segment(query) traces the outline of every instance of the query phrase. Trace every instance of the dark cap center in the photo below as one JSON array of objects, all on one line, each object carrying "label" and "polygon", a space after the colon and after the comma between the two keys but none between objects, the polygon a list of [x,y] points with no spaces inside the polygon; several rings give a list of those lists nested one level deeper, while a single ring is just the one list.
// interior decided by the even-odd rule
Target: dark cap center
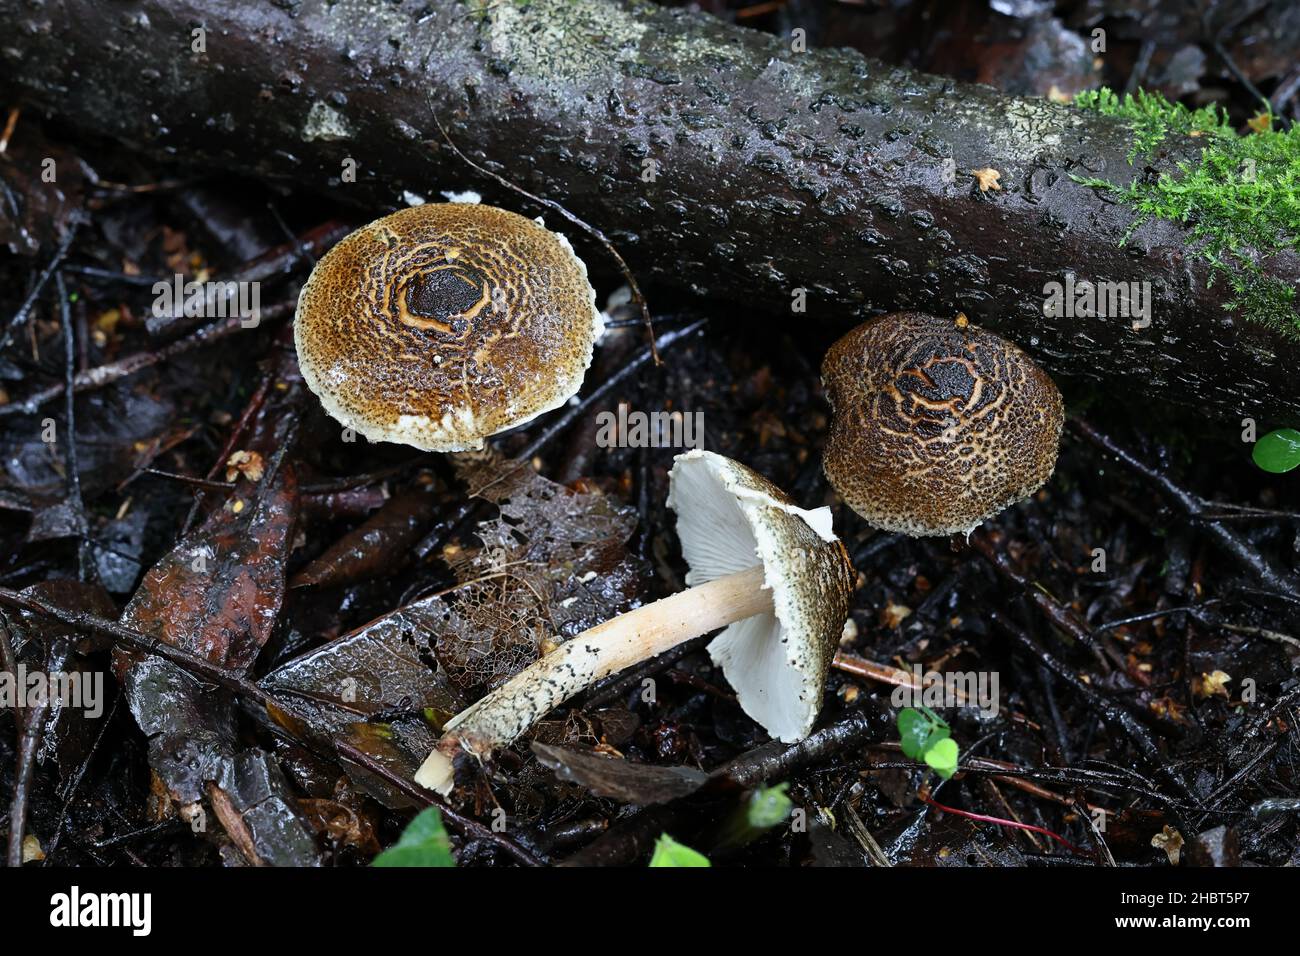
[{"label": "dark cap center", "polygon": [[484,299],[484,277],[476,271],[462,267],[449,267],[422,273],[412,278],[406,287],[406,308],[411,315],[458,330],[463,326],[457,320],[467,321]]},{"label": "dark cap center", "polygon": [[943,402],[956,399],[963,404],[969,400],[973,392],[975,384],[975,376],[969,363],[960,359],[949,359],[941,358],[931,362],[923,369],[933,387],[917,389],[930,401]]}]

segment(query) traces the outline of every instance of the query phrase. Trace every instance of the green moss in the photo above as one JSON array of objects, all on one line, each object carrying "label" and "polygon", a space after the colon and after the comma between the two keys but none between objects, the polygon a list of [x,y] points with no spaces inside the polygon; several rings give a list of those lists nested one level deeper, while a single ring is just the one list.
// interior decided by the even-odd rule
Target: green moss
[{"label": "green moss", "polygon": [[1128,120],[1134,131],[1134,145],[1127,158],[1131,164],[1138,155],[1153,153],[1170,133],[1189,135],[1237,136],[1214,105],[1192,110],[1180,104],[1172,104],[1160,94],[1139,90],[1133,95],[1119,96],[1105,86],[1098,90],[1081,92],[1075,96],[1075,105],[1081,108],[1094,110],[1108,116],[1118,116]]},{"label": "green moss", "polygon": [[1156,177],[1140,176],[1123,185],[1102,179],[1074,177],[1077,181],[1106,191],[1138,213],[1122,241],[1151,218],[1173,221],[1189,228],[1192,250],[1211,265],[1210,283],[1227,280],[1234,295],[1228,305],[1246,318],[1300,340],[1300,316],[1296,310],[1296,290],[1264,272],[1258,260],[1285,250],[1296,250],[1300,241],[1300,131],[1294,126],[1285,131],[1268,130],[1240,136],[1214,106],[1192,111],[1153,92],[1120,97],[1105,88],[1080,94],[1075,105],[1127,120],[1133,128],[1134,142],[1128,161],[1152,154],[1171,134],[1204,138],[1199,163],[1179,162],[1175,173],[1163,172]]}]

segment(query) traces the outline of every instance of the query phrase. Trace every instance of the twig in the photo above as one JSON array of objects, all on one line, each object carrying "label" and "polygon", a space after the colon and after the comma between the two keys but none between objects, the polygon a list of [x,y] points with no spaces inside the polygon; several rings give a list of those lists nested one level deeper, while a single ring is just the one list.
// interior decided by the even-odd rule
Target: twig
[{"label": "twig", "polygon": [[131,480],[141,475],[146,475],[164,478],[186,484],[206,490],[229,491],[236,487],[236,482],[229,482],[215,481],[161,470],[149,467],[141,470],[119,486],[119,490],[129,484]]},{"label": "twig", "polygon": [[468,157],[452,140],[438,117],[434,114],[432,118],[447,145],[457,157],[478,172],[491,178],[499,184],[557,213],[601,243],[616,263],[639,305],[649,340],[649,344],[655,366],[661,364],[655,341],[655,332],[647,301],[628,265],[612,243],[600,229],[587,223],[556,202],[536,196],[502,176],[481,166]]},{"label": "twig", "polygon": [[1221,784],[1205,797],[1204,802],[1206,808],[1200,818],[1202,822],[1215,812],[1217,803],[1253,775],[1262,761],[1273,754],[1280,744],[1276,741],[1270,741],[1260,748],[1258,752],[1244,765],[1228,779]]},{"label": "twig", "polygon": [[1256,576],[1269,590],[1285,594],[1300,593],[1300,583],[1294,576],[1278,570],[1237,534],[1217,522],[1205,518],[1204,502],[1194,494],[1184,489],[1165,474],[1148,465],[1096,428],[1079,418],[1071,418],[1071,426],[1091,442],[1116,458],[1128,468],[1154,484],[1167,497],[1174,501],[1187,516],[1205,520],[1207,530],[1218,545],[1241,566]]},{"label": "twig", "polygon": [[693,336],[703,329],[708,319],[699,319],[687,325],[666,332],[634,356],[627,364],[609,377],[588,395],[577,403],[568,407],[562,416],[555,420],[539,435],[521,450],[518,457],[528,459],[536,455],[555,438],[583,416],[589,408],[609,395],[611,391],[649,361],[661,364],[660,351],[665,350]]},{"label": "twig", "polygon": [[[235,316],[213,325],[203,326],[187,336],[161,348],[139,352],[112,363],[77,373],[74,379],[74,392],[79,393],[99,389],[136,373],[203,346],[220,341],[244,329],[244,319]],[[43,404],[64,394],[66,386],[61,383],[40,390],[24,400],[0,407],[0,419],[15,415],[32,413]],[[292,312],[294,306],[293,302],[276,303],[260,312],[263,321],[276,319]]]},{"label": "twig", "polygon": [[501,848],[525,865],[533,867],[545,866],[547,862],[502,834],[495,831],[476,820],[460,813],[446,803],[404,777],[394,772],[380,761],[344,740],[335,739],[334,744],[339,754],[379,777],[421,807],[434,806],[465,835],[489,842]]},{"label": "twig", "polygon": [[[904,686],[919,691],[923,689],[923,683],[917,679],[914,673],[889,665],[885,665],[842,651],[837,651],[832,661],[832,666],[837,669],[864,678],[878,681],[895,686]],[[954,686],[954,696],[959,705],[963,706],[967,704],[966,694]]]},{"label": "twig", "polygon": [[1288,77],[1279,82],[1270,101],[1274,115],[1280,115],[1288,104],[1300,90],[1300,68],[1296,68]]},{"label": "twig", "polygon": [[55,273],[55,286],[58,299],[65,354],[65,465],[68,503],[76,519],[78,535],[78,560],[79,580],[86,582],[97,578],[89,547],[89,527],[80,480],[75,418],[75,380],[76,376],[75,339],[63,274],[61,270]]},{"label": "twig", "polygon": [[254,683],[219,665],[184,651],[118,623],[86,612],[68,610],[52,605],[40,598],[6,588],[0,588],[0,603],[12,607],[55,619],[75,629],[103,635],[134,650],[162,657],[206,682],[216,684],[236,693],[247,696],[262,704],[273,703],[273,698]]},{"label": "twig", "polygon": [[[22,848],[31,783],[35,763],[36,751],[43,733],[46,717],[50,709],[50,694],[48,691],[43,700],[27,713],[19,743],[18,766],[10,808],[9,835],[7,865],[12,868],[20,867],[22,863]],[[65,639],[58,639],[51,643],[47,660],[47,673],[53,675],[64,670],[71,653],[71,643]]]},{"label": "twig", "polygon": [[1141,43],[1138,53],[1125,85],[1125,93],[1130,94],[1134,93],[1145,80],[1156,45],[1154,41],[1148,38]]},{"label": "twig", "polygon": [[[1050,622],[1071,636],[1090,651],[1101,666],[1108,670],[1112,661],[1107,659],[1107,653],[1114,653],[1099,641],[1074,611],[1056,599],[1041,586],[1022,575],[1013,565],[1008,555],[996,545],[992,532],[981,529],[968,537],[969,545],[990,563],[996,571],[1008,581],[1017,586],[1034,605],[1040,609]],[[1122,669],[1124,665],[1123,658],[1116,655],[1113,662]]]},{"label": "twig", "polygon": [[96,841],[91,844],[96,850],[104,850],[120,846],[126,843],[174,831],[189,830],[188,825],[178,818],[173,818],[145,826]]},{"label": "twig", "polygon": [[168,281],[156,276],[146,275],[133,275],[117,270],[111,270],[96,266],[74,263],[68,263],[63,266],[63,271],[86,279],[95,280],[132,286],[150,287],[161,281]]},{"label": "twig", "polygon": [[[1006,798],[1006,796],[998,786],[996,777],[983,781],[985,786],[993,795],[1009,818],[1019,824],[1023,823],[1021,816]],[[1041,853],[1049,849],[1040,840],[1033,828],[1027,828],[1022,831],[1034,851]]]},{"label": "twig", "polygon": [[1160,619],[1174,614],[1185,613],[1196,615],[1204,608],[1222,603],[1221,599],[1214,598],[1206,601],[1201,604],[1180,606],[1140,613],[1105,622],[1092,629],[1092,633],[1095,637],[1107,631],[1137,623]]},{"label": "twig", "polygon": [[0,339],[0,351],[4,350],[10,343],[13,333],[23,325],[45,286],[58,269],[69,250],[80,226],[80,218],[72,218],[66,231],[47,266],[40,274],[34,286],[15,314],[6,325]]},{"label": "twig", "polygon": [[[208,480],[214,479],[229,460],[237,445],[252,421],[263,409],[276,376],[274,369],[269,369],[263,376],[257,389],[246,404],[238,420],[228,434],[219,453],[214,459],[206,476]],[[193,500],[182,527],[181,534],[187,534],[197,519],[206,499],[201,490]]]},{"label": "twig", "polygon": [[76,773],[64,788],[62,810],[60,814],[58,828],[45,850],[46,858],[44,865],[48,865],[61,840],[70,820],[69,811],[73,800],[89,768],[90,764],[114,720],[123,697],[119,694],[115,697],[111,708],[102,723],[94,741],[80,762]]},{"label": "twig", "polygon": [[1148,730],[1130,713],[1081,680],[1072,669],[1049,652],[1038,646],[1031,637],[1013,623],[1000,611],[991,611],[989,617],[1034,658],[1044,665],[1056,676],[1082,695],[1111,723],[1119,726],[1134,743],[1142,755],[1187,799],[1199,805],[1196,796],[1187,783],[1166,764],[1155,741]]},{"label": "twig", "polygon": [[872,865],[887,868],[894,865],[849,802],[845,802],[840,812],[844,822],[845,829],[852,835],[864,852]]},{"label": "twig", "polygon": [[17,670],[16,657],[12,645],[6,616],[0,610],[0,670],[16,676]]},{"label": "twig", "polygon": [[735,16],[738,21],[761,16],[778,11],[786,6],[787,0],[763,0],[765,1],[735,10]]},{"label": "twig", "polygon": [[793,744],[774,742],[762,745],[734,759],[713,772],[702,790],[711,792],[719,790],[748,789],[761,783],[786,777],[799,768],[811,763],[876,741],[885,731],[883,722],[860,710],[854,710],[832,724]]},{"label": "twig", "polygon": [[[1021,790],[1026,793],[1068,807],[1077,809],[1083,807],[1090,811],[1097,809],[1093,805],[1075,798],[1059,794],[1016,774],[1028,774],[1037,772],[1006,761],[983,757],[965,756],[960,764],[963,773],[987,774],[998,781]],[[883,750],[901,753],[901,745],[895,741],[872,744],[872,749]],[[904,763],[899,766],[910,766]]]},{"label": "twig", "polygon": [[13,107],[9,112],[5,125],[2,132],[0,132],[0,156],[6,152],[19,118],[21,111],[21,107]]},{"label": "twig", "polygon": [[[1271,109],[1271,103],[1240,68],[1221,41],[1216,38],[1213,42],[1213,47],[1216,53],[1232,75],[1256,101]],[[1285,128],[1288,124],[1284,117],[1276,117],[1280,128]]]},{"label": "twig", "polygon": [[128,194],[145,194],[162,191],[169,191],[182,188],[202,181],[202,177],[197,175],[184,178],[172,179],[140,184],[131,184],[105,180],[96,180],[94,184],[95,188],[106,191]]}]

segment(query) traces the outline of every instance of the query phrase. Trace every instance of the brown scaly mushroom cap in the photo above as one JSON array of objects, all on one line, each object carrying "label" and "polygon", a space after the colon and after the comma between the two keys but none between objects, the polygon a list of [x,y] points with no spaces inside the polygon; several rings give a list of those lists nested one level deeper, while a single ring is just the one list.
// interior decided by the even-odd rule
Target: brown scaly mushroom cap
[{"label": "brown scaly mushroom cap", "polygon": [[965,533],[1038,489],[1053,473],[1063,421],[1063,402],[1055,384],[1018,346],[976,326],[916,313],[892,313],[861,325],[832,345],[822,364],[822,379],[835,414],[824,458],[825,474],[846,503],[871,524],[884,530],[919,536]]},{"label": "brown scaly mushroom cap", "polygon": [[350,234],[319,261],[301,292],[294,327],[299,363],[307,384],[334,418],[371,439],[398,442],[434,452],[481,448],[485,437],[521,424],[566,402],[580,387],[602,325],[585,267],[565,238],[518,214],[489,206],[455,203],[414,206],[388,215]]}]

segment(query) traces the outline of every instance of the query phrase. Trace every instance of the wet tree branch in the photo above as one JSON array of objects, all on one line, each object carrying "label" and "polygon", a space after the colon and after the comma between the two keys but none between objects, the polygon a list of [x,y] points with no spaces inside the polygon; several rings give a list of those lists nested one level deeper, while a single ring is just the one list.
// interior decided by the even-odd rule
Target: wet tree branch
[{"label": "wet tree branch", "polygon": [[[790,316],[791,301],[803,289],[808,311],[792,318],[843,327],[867,315],[898,307],[967,315],[1012,336],[1054,372],[1105,383],[1111,389],[1269,421],[1300,423],[1300,395],[1291,382],[1300,344],[1226,312],[1227,282],[1206,289],[1206,264],[1189,254],[1187,230],[1166,222],[1148,222],[1121,248],[1134,214],[1072,178],[1072,174],[1126,181],[1198,157],[1197,140],[1169,140],[1148,170],[1128,164],[1132,133],[1118,120],[878,64],[847,50],[794,50],[790,42],[697,14],[628,0],[537,0],[529,4],[439,1],[413,6],[370,0],[268,4],[246,0],[61,0],[40,5],[0,0],[0,21],[13,25],[0,52],[0,95],[33,103],[88,134],[106,134],[171,161],[293,183],[374,209],[471,185],[511,207],[528,202],[467,167],[438,134],[438,123],[473,163],[599,227],[642,277],[728,300],[734,322],[757,310]],[[1046,317],[1044,287],[1068,273],[1093,281],[1150,282],[1154,299],[1151,327],[1135,330],[1128,319]],[[1260,263],[1268,277],[1290,284],[1300,279],[1300,259],[1283,253]],[[973,171],[999,171],[999,189],[981,189]]]}]

